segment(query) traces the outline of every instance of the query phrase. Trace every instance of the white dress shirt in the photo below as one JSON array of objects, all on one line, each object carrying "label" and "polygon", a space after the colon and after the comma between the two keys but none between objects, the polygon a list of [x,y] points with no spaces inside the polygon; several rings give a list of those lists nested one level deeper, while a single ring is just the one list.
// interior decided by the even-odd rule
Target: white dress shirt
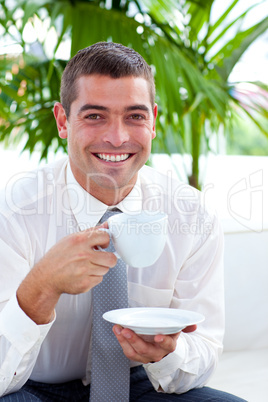
[{"label": "white dress shirt", "polygon": [[[84,384],[90,383],[90,360],[91,316],[92,312],[91,291],[80,295],[63,294],[57,303],[54,321],[45,325],[37,325],[22,311],[17,302],[16,291],[20,283],[30,270],[54,244],[67,235],[96,225],[108,207],[87,193],[76,181],[69,166],[68,157],[60,161],[29,173],[24,178],[20,175],[13,177],[0,197],[0,259],[1,263],[0,276],[0,396],[17,391],[29,379],[50,383],[58,383],[81,378]],[[141,209],[166,212],[169,218],[167,243],[161,256],[153,266],[140,269],[128,267],[129,307],[168,307],[195,311],[204,314],[205,320],[194,333],[180,333],[176,350],[158,362],[144,365],[149,378],[156,390],[160,388],[169,393],[182,393],[192,388],[204,386],[215,368],[222,345],[224,320],[223,283],[223,236],[216,217],[205,204],[200,192],[146,166],[141,169],[136,185],[130,193],[117,207],[127,213],[138,213]]]}]

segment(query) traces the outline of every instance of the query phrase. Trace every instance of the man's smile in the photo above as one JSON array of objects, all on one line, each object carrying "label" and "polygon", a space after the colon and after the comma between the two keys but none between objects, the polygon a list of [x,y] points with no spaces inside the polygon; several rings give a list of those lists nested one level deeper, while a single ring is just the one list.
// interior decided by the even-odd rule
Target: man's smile
[{"label": "man's smile", "polygon": [[118,154],[109,154],[101,153],[97,153],[93,155],[97,156],[100,159],[109,162],[119,162],[127,160],[132,154],[128,153]]}]

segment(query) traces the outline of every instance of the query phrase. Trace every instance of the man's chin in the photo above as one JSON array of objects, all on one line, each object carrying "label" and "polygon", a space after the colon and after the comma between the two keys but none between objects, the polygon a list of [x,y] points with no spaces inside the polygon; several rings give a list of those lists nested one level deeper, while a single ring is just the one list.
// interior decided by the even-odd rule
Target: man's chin
[{"label": "man's chin", "polygon": [[94,180],[91,174],[91,180],[88,180],[88,184],[86,190],[87,191],[96,198],[107,204],[111,205],[115,205],[117,204],[130,193],[134,186],[136,182],[137,177],[132,178],[129,182],[124,181],[108,176],[108,179],[102,175],[94,175],[96,179],[97,176],[99,180]]}]

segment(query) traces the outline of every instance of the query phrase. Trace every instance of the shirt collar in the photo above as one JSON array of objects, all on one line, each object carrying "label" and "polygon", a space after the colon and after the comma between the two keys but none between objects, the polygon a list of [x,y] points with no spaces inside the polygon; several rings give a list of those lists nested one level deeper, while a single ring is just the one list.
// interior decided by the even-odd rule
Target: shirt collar
[{"label": "shirt collar", "polygon": [[69,163],[67,165],[66,177],[67,191],[71,209],[79,226],[80,231],[88,228],[96,226],[96,225],[107,210],[116,207],[125,213],[132,214],[138,214],[142,209],[142,194],[139,174],[137,180],[132,190],[118,205],[108,206],[85,191],[77,181],[74,176]]}]

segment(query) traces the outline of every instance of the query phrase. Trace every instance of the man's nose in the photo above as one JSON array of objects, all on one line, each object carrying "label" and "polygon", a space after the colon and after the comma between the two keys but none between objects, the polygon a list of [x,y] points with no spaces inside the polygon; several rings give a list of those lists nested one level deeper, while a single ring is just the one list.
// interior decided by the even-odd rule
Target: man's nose
[{"label": "man's nose", "polygon": [[119,147],[125,143],[129,141],[129,134],[127,128],[124,124],[123,122],[118,119],[118,120],[112,122],[106,132],[103,138],[105,142],[109,142],[111,144],[115,147]]}]

